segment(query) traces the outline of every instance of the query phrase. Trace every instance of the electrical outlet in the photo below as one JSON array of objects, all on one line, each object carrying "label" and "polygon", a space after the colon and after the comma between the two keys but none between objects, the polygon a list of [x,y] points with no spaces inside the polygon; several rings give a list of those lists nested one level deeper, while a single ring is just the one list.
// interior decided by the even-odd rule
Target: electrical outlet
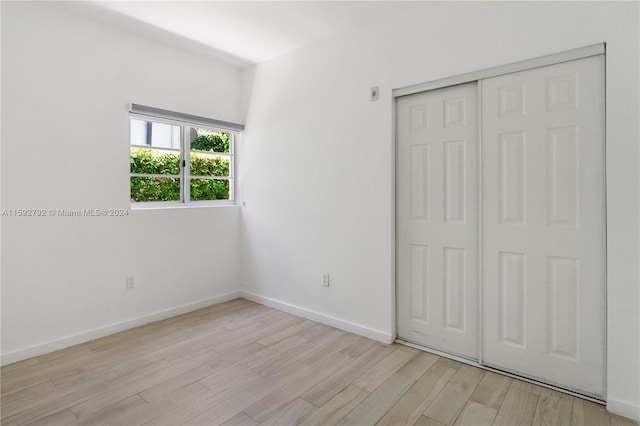
[{"label": "electrical outlet", "polygon": [[127,276],[126,279],[126,289],[133,289],[135,286],[134,276]]},{"label": "electrical outlet", "polygon": [[326,287],[329,287],[330,285],[330,275],[327,273],[322,275],[322,285]]}]

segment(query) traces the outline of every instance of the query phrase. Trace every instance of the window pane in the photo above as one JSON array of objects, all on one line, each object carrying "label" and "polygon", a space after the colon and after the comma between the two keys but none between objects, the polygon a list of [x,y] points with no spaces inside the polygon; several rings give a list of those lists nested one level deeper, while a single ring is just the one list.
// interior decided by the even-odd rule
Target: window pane
[{"label": "window pane", "polygon": [[192,201],[213,200],[226,200],[230,199],[229,194],[229,180],[207,179],[202,179],[192,178],[190,182],[190,196]]},{"label": "window pane", "polygon": [[148,139],[147,141],[148,133],[147,122],[142,120],[132,119],[130,121],[130,143],[133,145],[148,145]]},{"label": "window pane", "polygon": [[194,151],[220,152],[225,153],[230,153],[230,134],[228,133],[199,128],[191,128],[191,141],[190,149]]},{"label": "window pane", "polygon": [[180,201],[180,179],[171,177],[131,177],[131,202],[166,201]]},{"label": "window pane", "polygon": [[205,154],[191,151],[190,156],[190,176],[229,176],[230,157],[216,155],[214,154]]},{"label": "window pane", "polygon": [[145,145],[160,148],[180,149],[180,145],[181,127],[167,124],[134,119],[130,119],[130,145]]},{"label": "window pane", "polygon": [[180,149],[180,134],[181,130],[180,126],[175,126],[167,124],[152,122],[152,129],[151,146],[158,147]]},{"label": "window pane", "polygon": [[180,175],[180,156],[179,152],[140,148],[131,147],[130,150],[130,173],[146,174]]}]

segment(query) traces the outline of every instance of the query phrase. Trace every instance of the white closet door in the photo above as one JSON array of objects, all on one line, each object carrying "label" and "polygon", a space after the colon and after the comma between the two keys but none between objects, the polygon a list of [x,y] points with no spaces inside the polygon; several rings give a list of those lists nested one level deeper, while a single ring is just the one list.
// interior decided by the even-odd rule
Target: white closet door
[{"label": "white closet door", "polygon": [[482,81],[483,187],[483,363],[596,396],[604,396],[605,310],[605,276],[603,90],[603,56],[598,56],[493,78]]},{"label": "white closet door", "polygon": [[429,347],[473,359],[478,356],[477,279],[478,275],[477,130],[477,85],[473,83],[404,97],[397,100],[397,157],[397,291],[398,333],[400,338]]}]

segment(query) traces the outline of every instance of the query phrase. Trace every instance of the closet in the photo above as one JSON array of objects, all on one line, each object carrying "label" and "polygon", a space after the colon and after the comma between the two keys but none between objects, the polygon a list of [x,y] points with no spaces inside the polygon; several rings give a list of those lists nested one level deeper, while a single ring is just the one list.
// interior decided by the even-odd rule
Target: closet
[{"label": "closet", "polygon": [[599,46],[577,52],[540,59],[465,76],[396,91],[396,269],[397,333],[400,340],[467,359],[494,368],[597,398],[605,397],[605,222],[604,123],[604,46]]}]

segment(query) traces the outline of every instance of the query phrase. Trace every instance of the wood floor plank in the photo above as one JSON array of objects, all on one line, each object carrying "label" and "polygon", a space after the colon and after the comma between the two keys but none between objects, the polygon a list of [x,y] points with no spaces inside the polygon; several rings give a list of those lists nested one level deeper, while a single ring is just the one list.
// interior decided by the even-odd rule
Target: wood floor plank
[{"label": "wood floor plank", "polygon": [[478,368],[467,365],[462,365],[450,381],[444,388],[425,412],[424,415],[435,420],[445,424],[451,424],[462,410],[484,376],[485,372]]},{"label": "wood floor plank", "polygon": [[[305,363],[306,365],[309,359],[322,352],[329,346],[331,345],[346,334],[351,334],[329,327],[326,331],[321,334],[316,336],[313,340],[307,342],[307,344],[303,351],[298,354],[291,360]],[[298,336],[306,340],[306,337],[299,335]],[[339,350],[335,350],[329,353],[339,352]]]},{"label": "wood floor plank", "polygon": [[255,325],[264,326],[262,319],[269,318],[272,313],[271,309],[264,307],[262,308],[267,308],[259,311],[252,308],[247,309],[247,313],[241,316],[235,315],[224,321],[221,325],[225,330],[235,332],[239,330],[246,330],[247,326]]},{"label": "wood floor plank", "polygon": [[45,397],[52,392],[55,387],[54,383],[48,380],[4,396],[0,400],[0,411],[2,416],[5,417],[18,413],[29,408],[33,404],[33,400]]},{"label": "wood floor plank", "polygon": [[556,426],[569,425],[571,421],[573,404],[573,400],[571,396],[550,389],[542,388],[533,421],[533,426]]},{"label": "wood floor plank", "polygon": [[[36,357],[24,360],[3,366],[1,370],[1,379],[9,379],[13,376],[19,375],[25,371],[40,366],[40,362],[39,357]],[[50,357],[54,357],[55,351],[46,355]],[[78,350],[78,346],[74,346],[74,347],[66,349],[73,349]]]},{"label": "wood floor plank", "polygon": [[66,385],[71,385],[83,382],[84,381],[93,376],[103,373],[107,371],[112,372],[114,377],[118,375],[113,370],[110,364],[92,367],[90,366],[71,369],[52,376],[48,379],[58,387],[63,387]]},{"label": "wood floor plank", "polygon": [[[53,377],[60,370],[66,371],[70,365],[82,364],[86,360],[104,352],[112,352],[107,354],[112,356],[114,352],[121,351],[135,347],[145,348],[135,339],[150,334],[155,335],[163,328],[163,324],[171,320],[175,321],[178,317],[139,327],[69,348],[64,349],[7,366],[2,368],[2,379],[3,395],[13,386],[12,379],[28,380],[30,375]],[[230,308],[237,304],[246,304],[246,301],[227,303]],[[196,316],[210,308],[184,315]],[[36,369],[27,367],[36,364],[40,367]],[[27,372],[22,369],[27,368]]]},{"label": "wood floor plank", "polygon": [[455,421],[454,426],[491,426],[497,414],[497,410],[470,400],[466,405]]},{"label": "wood floor plank", "polygon": [[229,398],[234,396],[230,394],[222,394],[209,391],[200,394],[195,397],[169,409],[165,412],[159,413],[151,419],[144,423],[146,425],[152,425],[161,426],[185,424],[196,415],[205,411],[211,407],[219,404]]},{"label": "wood floor plank", "polygon": [[335,426],[348,414],[365,399],[371,394],[353,385],[349,385],[316,411],[299,424],[309,426],[317,425],[330,426]]},{"label": "wood floor plank", "polygon": [[157,417],[186,402],[195,399],[208,392],[208,389],[199,383],[194,383],[170,394],[159,400],[149,403],[142,403],[138,401],[124,406],[119,402],[106,407],[84,418],[80,423],[84,425],[119,425],[126,426],[141,425]]},{"label": "wood floor plank", "polygon": [[535,395],[539,395],[544,388],[538,385],[520,380],[513,380],[511,383],[510,388],[514,388],[515,390],[519,390],[531,393]]},{"label": "wood floor plank", "polygon": [[56,374],[56,372],[63,371],[69,366],[73,364],[73,360],[81,359],[92,355],[90,348],[86,344],[64,349],[42,356],[22,361],[2,367],[1,372],[1,394],[5,395],[14,391],[43,381]]},{"label": "wood floor plank", "polygon": [[[96,392],[104,388],[105,384],[124,379],[117,376],[114,372],[108,370],[99,374],[92,375],[88,377],[83,381],[77,384],[73,383],[68,385],[57,387],[55,391],[48,397],[35,400],[29,409],[2,419],[3,426],[18,425],[35,421],[53,414],[59,411],[70,407],[77,403],[87,400]],[[163,368],[170,364],[164,362],[157,362],[144,367],[137,374],[143,374]],[[3,412],[4,415],[8,414]]]},{"label": "wood floor plank", "polygon": [[428,370],[436,363],[439,358],[438,356],[427,352],[418,351],[418,352],[410,361],[405,364],[397,371],[398,373],[414,380],[420,379],[425,373]]},{"label": "wood floor plank", "polygon": [[310,342],[312,342],[329,333],[336,330],[336,329],[330,326],[324,324],[318,323],[314,323],[314,326],[297,333],[298,336]]},{"label": "wood floor plank", "polygon": [[237,299],[129,330],[0,368],[0,420],[3,426],[34,425],[40,426],[89,424],[94,425],[218,425],[295,424],[332,426],[340,423],[377,426],[490,424],[514,426],[525,425],[569,425],[632,426],[634,421],[609,414],[603,406],[495,373],[482,371],[455,361],[394,344],[387,345],[242,299]]},{"label": "wood floor plank", "polygon": [[340,351],[340,352],[355,358],[359,357],[365,353],[375,345],[375,342],[370,339],[364,337],[360,337],[351,344]]},{"label": "wood floor plank", "polygon": [[29,426],[71,426],[78,425],[77,419],[73,413],[70,409],[64,409],[41,419],[27,424]]},{"label": "wood floor plank", "polygon": [[216,345],[216,351],[221,354],[228,352],[241,347],[246,344],[256,342],[272,334],[286,329],[304,321],[304,319],[297,317],[291,317],[286,320],[250,333],[241,333],[235,338]]},{"label": "wood floor plank", "polygon": [[419,352],[415,349],[404,346],[396,346],[392,353],[390,354],[364,373],[354,382],[354,385],[370,392],[374,391],[393,374],[413,358]]},{"label": "wood floor plank", "polygon": [[[214,404],[210,405],[203,411],[192,411],[191,416],[186,422],[165,422],[164,424],[205,424],[209,426],[215,426],[224,423],[252,405],[271,395],[290,384],[294,387],[299,384],[301,380],[306,380],[309,373],[313,373],[313,370],[301,364],[292,363],[268,378],[263,378],[260,383],[238,394],[239,398],[229,398],[219,404]],[[281,403],[269,415],[290,401],[281,401]],[[156,423],[161,425],[164,423]]]},{"label": "wood floor plank", "polygon": [[263,425],[298,425],[302,420],[315,411],[318,408],[304,400],[298,398],[293,401],[274,413],[270,418],[261,423]]},{"label": "wood floor plank", "polygon": [[277,323],[288,319],[294,316],[286,312],[277,310],[273,310],[270,314],[261,319],[260,322],[266,325],[273,325]]},{"label": "wood floor plank", "polygon": [[421,416],[416,422],[414,425],[417,426],[446,426],[441,423],[434,420],[425,416]]},{"label": "wood floor plank", "polygon": [[186,372],[191,366],[178,365],[174,366],[164,361],[165,365],[164,367],[150,373],[141,375],[133,374],[125,377],[126,380],[116,382],[101,389],[82,402],[72,407],[73,412],[82,423],[84,417],[128,396],[136,394],[156,384],[163,382],[168,379],[175,377]]},{"label": "wood floor plank", "polygon": [[256,356],[251,356],[237,364],[239,365],[248,368],[266,378],[275,371],[308,347],[308,342],[298,336],[294,335],[262,351]]},{"label": "wood floor plank", "polygon": [[408,425],[413,424],[420,419],[423,414],[456,373],[461,365],[445,358],[440,358],[434,364],[400,399],[386,414],[377,424],[379,426],[385,426]]},{"label": "wood floor plank", "polygon": [[612,414],[608,414],[609,420],[610,421],[609,425],[612,426],[638,426],[640,423],[617,415]]},{"label": "wood floor plank", "polygon": [[609,422],[609,417],[604,407],[598,404],[580,399],[574,397],[573,402],[571,424],[575,426],[581,425],[588,426],[598,426],[607,425]]},{"label": "wood floor plank", "polygon": [[184,387],[210,376],[224,369],[230,367],[228,363],[220,360],[210,363],[204,364],[194,368],[184,373],[170,378],[162,382],[153,385],[145,389],[138,393],[145,401],[150,403]]},{"label": "wood floor plank", "polygon": [[[3,396],[14,392],[17,392],[50,379],[50,377],[60,374],[74,368],[73,358],[64,359],[58,363],[40,363],[37,368],[27,369],[11,377],[7,377],[4,373],[2,376],[2,388]],[[89,350],[89,354],[84,353],[77,358],[76,361],[82,363],[84,359],[93,356]]]},{"label": "wood floor plank", "polygon": [[400,374],[394,373],[360,404],[344,418],[340,425],[348,425],[353,426],[364,425],[375,425],[386,413],[404,394],[409,388],[413,385],[414,381]]},{"label": "wood floor plank", "polygon": [[501,405],[511,385],[512,379],[506,376],[489,371],[488,370],[473,394],[470,399],[478,403],[497,410]]},{"label": "wood floor plank", "polygon": [[269,418],[274,412],[302,395],[308,390],[322,382],[347,365],[352,362],[349,357],[340,353],[336,353],[333,357],[328,359],[320,366],[311,370],[301,378],[269,394],[253,404],[245,410],[245,413],[258,422],[262,422]]},{"label": "wood floor plank", "polygon": [[82,420],[78,421],[80,425],[96,425],[107,424],[111,425],[122,424],[122,422],[118,422],[114,417],[121,413],[125,416],[131,411],[132,411],[139,407],[144,407],[148,405],[139,395],[135,394],[133,395],[113,403],[86,416]]},{"label": "wood floor plank", "polygon": [[538,402],[539,396],[534,393],[522,390],[519,385],[513,386],[519,381],[514,381],[509,389],[494,421],[494,426],[506,426],[531,425],[533,420]]},{"label": "wood floor plank", "polygon": [[222,360],[220,356],[213,351],[208,351],[204,352],[200,352],[192,353],[191,356],[181,358],[179,363],[171,363],[166,357],[156,356],[142,357],[138,360],[121,362],[111,368],[115,372],[120,376],[125,376],[133,373],[139,369],[139,368],[152,362],[164,360],[176,367],[189,370],[205,364],[210,364],[215,365],[216,362],[220,364],[225,364],[225,360]]},{"label": "wood floor plank", "polygon": [[[218,424],[223,423],[242,411],[247,405],[286,383],[300,377],[309,369],[305,366],[292,364],[271,377],[266,379],[250,371],[245,374],[253,375],[248,377],[246,375],[241,379],[234,378],[240,369],[229,369],[230,371],[221,372],[216,379],[208,378],[209,384],[212,390],[176,406],[145,424],[162,426],[194,423],[193,417],[220,414]],[[202,424],[210,423],[204,420]]]},{"label": "wood floor plank", "polygon": [[221,359],[228,361],[233,364],[245,361],[248,357],[255,356],[269,348],[256,342],[250,342],[234,350],[221,355],[220,356]]},{"label": "wood floor plank", "polygon": [[214,365],[227,363],[227,360],[212,349],[203,351],[197,350],[189,351],[184,347],[184,352],[177,354],[168,354],[163,358],[172,365],[176,365],[186,363],[191,364],[194,368],[200,365],[209,364]]},{"label": "wood floor plank", "polygon": [[[387,356],[393,350],[391,346],[387,346],[378,344],[374,344],[369,347],[369,350],[361,354],[360,357],[354,359],[337,372],[304,393],[302,397],[306,400],[319,407],[323,405],[343,389],[355,381],[359,377]],[[345,354],[341,350],[340,354]],[[347,353],[353,353],[351,350]]]},{"label": "wood floor plank", "polygon": [[265,337],[256,342],[266,346],[270,346],[280,342],[293,336],[303,331],[312,327],[316,324],[313,321],[305,320],[301,322],[290,327]]},{"label": "wood floor plank", "polygon": [[262,382],[263,378],[257,374],[250,370],[234,366],[232,366],[198,381],[214,393],[221,393],[228,392],[233,389],[241,387],[246,384]]},{"label": "wood floor plank", "polygon": [[224,426],[256,426],[259,424],[248,416],[243,413],[238,413],[238,414],[221,425]]},{"label": "wood floor plank", "polygon": [[[15,379],[10,382],[7,379],[6,383],[2,381],[2,397],[18,392],[22,391],[28,388],[51,380],[51,376],[40,375],[36,378],[30,378],[25,380]],[[0,380],[4,380],[3,376]]]},{"label": "wood floor plank", "polygon": [[195,318],[195,323],[188,326],[181,324],[183,329],[189,337],[199,337],[205,335],[221,335],[234,336],[251,331],[254,331],[266,328],[266,325],[259,320],[269,315],[269,310],[261,309],[257,309],[252,306],[246,306],[238,309],[234,309],[232,315],[228,313],[212,313],[200,315]]},{"label": "wood floor plank", "polygon": [[351,333],[343,333],[337,338],[329,343],[329,344],[314,352],[310,352],[306,354],[302,354],[297,360],[306,365],[313,367],[321,363],[334,354],[340,352],[360,338],[361,337]]}]

